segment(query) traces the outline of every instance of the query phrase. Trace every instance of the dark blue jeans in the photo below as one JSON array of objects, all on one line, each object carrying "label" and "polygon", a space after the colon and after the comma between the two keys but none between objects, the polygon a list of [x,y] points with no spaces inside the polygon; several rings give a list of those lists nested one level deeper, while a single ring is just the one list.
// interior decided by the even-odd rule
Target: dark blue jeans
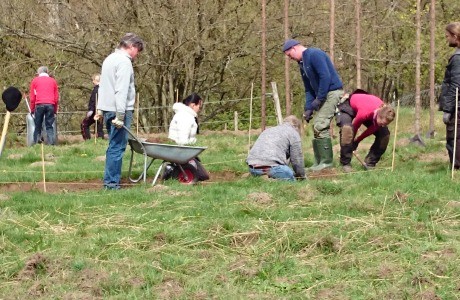
[{"label": "dark blue jeans", "polygon": [[295,181],[294,173],[292,169],[288,166],[284,165],[279,165],[277,166],[273,166],[267,169],[268,170],[262,169],[258,169],[249,167],[249,171],[253,176],[257,176],[268,175],[269,178],[272,178],[280,180]]},{"label": "dark blue jeans", "polygon": [[41,139],[43,120],[45,123],[45,127],[47,136],[47,140],[48,144],[52,145],[56,144],[53,124],[55,121],[54,105],[50,104],[38,104],[35,109],[34,118],[35,128],[33,138],[35,144]]},{"label": "dark blue jeans", "polygon": [[[108,133],[109,144],[106,153],[105,169],[103,183],[104,181],[104,187],[108,189],[120,189],[120,184],[122,168],[122,161],[127,144],[128,138],[128,132],[123,128],[118,129],[110,123],[115,118],[116,114],[115,112],[104,111],[103,116]],[[126,111],[125,115],[124,124],[127,128],[130,128],[133,116],[133,111]]]}]

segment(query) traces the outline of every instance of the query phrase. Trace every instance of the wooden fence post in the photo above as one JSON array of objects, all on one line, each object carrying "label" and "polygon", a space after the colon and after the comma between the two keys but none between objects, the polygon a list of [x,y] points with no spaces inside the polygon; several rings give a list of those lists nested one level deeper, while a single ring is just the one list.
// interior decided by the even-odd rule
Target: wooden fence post
[{"label": "wooden fence post", "polygon": [[282,123],[282,115],[279,98],[276,82],[271,82],[272,88],[272,93],[275,105],[276,115],[277,113],[277,119],[278,125]]},{"label": "wooden fence post", "polygon": [[238,130],[238,113],[236,110],[234,113],[234,131],[237,132]]}]

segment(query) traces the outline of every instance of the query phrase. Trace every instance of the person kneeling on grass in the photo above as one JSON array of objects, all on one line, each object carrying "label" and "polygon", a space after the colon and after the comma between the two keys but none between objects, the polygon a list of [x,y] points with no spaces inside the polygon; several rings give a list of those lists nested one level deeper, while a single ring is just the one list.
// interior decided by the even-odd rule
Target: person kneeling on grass
[{"label": "person kneeling on grass", "polygon": [[[362,140],[372,134],[375,135],[375,139],[365,159],[365,165],[366,169],[375,167],[388,146],[390,135],[387,125],[392,122],[395,116],[395,110],[389,105],[385,105],[381,99],[362,90],[358,89],[349,96],[345,94],[338,106],[337,124],[340,128],[340,162],[344,172],[348,172],[352,171],[351,164],[352,155]],[[356,133],[363,123],[367,128],[360,136],[355,138]]]},{"label": "person kneeling on grass", "polygon": [[[304,161],[300,133],[301,123],[299,119],[292,115],[285,118],[282,124],[265,130],[261,133],[254,145],[251,149],[246,160],[249,168],[249,172],[254,176],[268,175],[269,178],[294,181],[296,179],[305,179]],[[293,171],[289,166],[290,163],[292,165]]]},{"label": "person kneeling on grass", "polygon": [[[173,105],[173,110],[175,114],[170,124],[168,138],[174,141],[179,145],[190,145],[196,143],[196,135],[199,131],[197,116],[203,104],[202,98],[197,93],[192,93],[181,102],[183,103],[178,102]],[[199,181],[204,181],[209,179],[209,175],[201,163],[198,157],[188,161],[188,165],[195,169]],[[172,174],[173,170],[167,168],[163,177],[163,179],[168,179],[171,174]]]}]

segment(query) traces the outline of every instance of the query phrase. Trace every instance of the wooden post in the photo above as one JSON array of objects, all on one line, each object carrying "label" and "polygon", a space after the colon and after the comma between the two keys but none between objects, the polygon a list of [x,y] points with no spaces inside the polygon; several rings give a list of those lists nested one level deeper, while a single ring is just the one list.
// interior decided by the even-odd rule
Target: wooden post
[{"label": "wooden post", "polygon": [[[95,120],[94,137],[94,141],[96,145],[97,143],[97,136],[98,120]],[[95,106],[95,110],[93,114],[93,118],[96,114],[97,116],[97,111],[98,97],[98,93],[96,93]]]},{"label": "wooden post", "polygon": [[[291,101],[290,80],[290,72],[289,74],[290,66],[290,58],[284,54],[285,58],[285,107],[286,115],[290,115],[291,113]],[[284,0],[284,37],[286,41],[289,37],[289,0]]]},{"label": "wooden post", "polygon": [[273,99],[275,104],[275,108],[277,116],[277,121],[278,125],[282,123],[282,115],[279,98],[276,82],[271,82],[272,87],[272,91]]},{"label": "wooden post", "polygon": [[457,141],[457,137],[458,125],[457,127],[458,119],[458,86],[456,89],[456,99],[455,104],[456,102],[455,111],[455,117],[454,142],[454,146],[452,158],[452,165],[451,178],[452,180],[454,179],[454,175],[456,156],[456,151],[459,149],[456,149]]},{"label": "wooden post", "polygon": [[398,122],[399,116],[399,112],[400,102],[398,98],[397,104],[396,117],[395,124],[395,128],[393,146],[392,161],[392,165],[391,169],[392,173],[394,171],[395,159],[395,151],[397,139]]},{"label": "wooden post", "polygon": [[236,110],[234,113],[234,131],[237,132],[238,130],[238,113]]},{"label": "wooden post", "polygon": [[262,20],[261,29],[261,127],[263,131],[266,126],[266,54],[267,50],[266,41],[266,0],[262,0],[261,6],[261,16]]},{"label": "wooden post", "polygon": [[436,26],[435,11],[435,0],[431,0],[430,11],[430,48],[429,71],[430,93],[430,111],[429,134],[428,132],[429,138],[434,138],[435,127],[434,122],[436,108],[435,99],[435,40],[436,32],[435,24]]},{"label": "wooden post", "polygon": [[41,153],[42,165],[42,169],[43,185],[44,191],[46,194],[46,183],[45,168],[44,151],[44,144],[42,140],[41,147]]},{"label": "wooden post", "polygon": [[251,85],[250,102],[250,112],[249,121],[248,138],[248,155],[251,148],[251,137],[252,119],[252,115],[253,97],[253,93],[254,85],[253,81]]},{"label": "wooden post", "polygon": [[355,2],[355,6],[356,28],[356,79],[356,86],[359,90],[361,87],[361,42],[362,44],[361,37],[361,5],[360,0],[356,0]]},{"label": "wooden post", "polygon": [[8,124],[10,119],[10,115],[11,115],[10,111],[7,111],[5,118],[0,141],[0,157],[1,155],[2,154],[6,139],[6,136],[8,128]]},{"label": "wooden post", "polygon": [[137,100],[136,117],[136,136],[139,136],[139,104],[140,106],[139,101],[139,93],[137,93]]}]

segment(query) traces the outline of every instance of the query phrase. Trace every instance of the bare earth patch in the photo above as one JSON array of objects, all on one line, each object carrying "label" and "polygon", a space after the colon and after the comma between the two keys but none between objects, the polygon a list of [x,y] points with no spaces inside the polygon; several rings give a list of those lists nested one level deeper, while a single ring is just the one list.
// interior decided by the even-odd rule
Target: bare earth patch
[{"label": "bare earth patch", "polygon": [[92,180],[85,181],[67,182],[46,182],[44,185],[43,182],[22,182],[12,183],[0,184],[0,192],[5,193],[19,192],[38,191],[44,192],[45,187],[46,185],[46,192],[54,194],[57,193],[80,192],[92,190],[101,190],[103,185],[101,179],[96,179]]},{"label": "bare earth patch", "polygon": [[42,271],[46,272],[47,266],[47,262],[48,262],[47,258],[40,253],[35,253],[34,255],[29,258],[26,262],[24,267],[19,273],[17,277],[20,281],[33,279],[38,272],[42,270]]},{"label": "bare earth patch", "polygon": [[248,199],[257,204],[264,205],[269,205],[273,203],[273,200],[270,194],[266,193],[259,193],[255,192],[248,195]]},{"label": "bare earth patch", "polygon": [[179,282],[173,279],[165,279],[163,282],[158,285],[156,289],[156,293],[158,297],[158,299],[175,299],[179,298],[183,295],[184,291],[184,289]]}]

